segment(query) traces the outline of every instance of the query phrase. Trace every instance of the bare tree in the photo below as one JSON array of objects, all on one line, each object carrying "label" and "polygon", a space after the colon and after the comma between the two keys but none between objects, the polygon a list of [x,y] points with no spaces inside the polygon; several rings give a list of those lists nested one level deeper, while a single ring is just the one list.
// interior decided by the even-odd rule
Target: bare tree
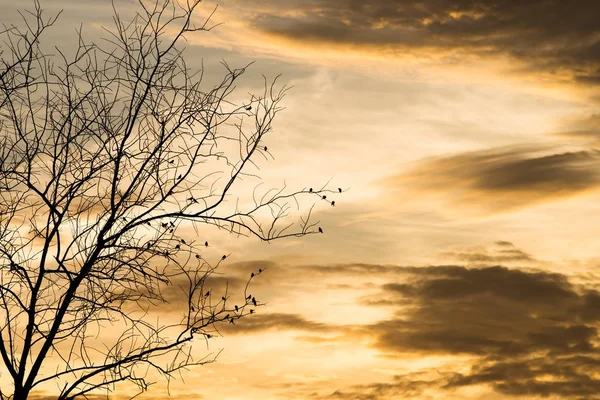
[{"label": "bare tree", "polygon": [[[150,383],[145,371],[152,370],[169,378],[180,369],[213,361],[215,354],[196,360],[189,351],[194,340],[208,340],[218,333],[219,323],[232,324],[262,304],[248,293],[249,281],[263,270],[252,273],[237,303],[226,290],[214,294],[206,282],[226,256],[210,263],[202,253],[209,246],[206,228],[215,227],[236,235],[253,236],[265,241],[322,232],[310,218],[315,201],[327,201],[325,193],[342,191],[320,188],[263,190],[255,181],[251,190],[235,191],[239,181],[258,179],[257,156],[266,160],[270,153],[264,142],[287,90],[265,80],[265,90],[259,95],[240,95],[235,85],[248,66],[236,69],[224,64],[225,72],[221,82],[205,90],[202,68],[195,72],[187,67],[179,43],[194,32],[211,30],[210,17],[198,26],[193,15],[202,0],[160,0],[151,6],[141,0],[135,18],[124,21],[115,8],[114,26],[99,43],[85,40],[79,29],[78,46],[67,54],[58,48],[48,53],[39,44],[44,32],[56,22],[58,15],[47,17],[37,2],[33,11],[23,13],[23,26],[4,26],[0,74],[0,275],[0,356],[14,387],[0,389],[0,398],[27,399],[32,391],[53,383],[61,399],[72,399],[129,381],[144,392]],[[186,308],[177,322],[164,324],[152,318],[153,306],[165,303],[164,290],[178,286]],[[122,333],[116,338],[93,339],[109,325]],[[198,234],[191,238],[180,233],[192,227]],[[301,197],[315,200],[301,204]]]}]

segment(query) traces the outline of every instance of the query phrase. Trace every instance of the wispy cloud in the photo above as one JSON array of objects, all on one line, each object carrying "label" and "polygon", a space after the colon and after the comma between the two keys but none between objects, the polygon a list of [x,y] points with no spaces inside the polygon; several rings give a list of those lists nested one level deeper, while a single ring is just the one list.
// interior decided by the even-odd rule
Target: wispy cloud
[{"label": "wispy cloud", "polygon": [[457,208],[481,209],[492,213],[522,208],[533,204],[550,201],[583,193],[600,187],[600,151],[593,149],[586,149],[571,151],[539,146],[511,146],[467,153],[425,160],[408,172],[390,177],[384,180],[384,184],[404,195],[408,192],[417,197],[428,193],[444,195],[444,199]]}]

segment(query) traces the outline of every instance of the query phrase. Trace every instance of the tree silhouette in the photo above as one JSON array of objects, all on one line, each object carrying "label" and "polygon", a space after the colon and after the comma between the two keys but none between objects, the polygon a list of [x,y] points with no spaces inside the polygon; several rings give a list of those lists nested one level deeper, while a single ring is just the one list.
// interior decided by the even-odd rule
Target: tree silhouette
[{"label": "tree silhouette", "polygon": [[[226,72],[218,84],[205,88],[203,70],[191,71],[178,44],[193,32],[210,31],[210,16],[197,25],[193,14],[202,0],[162,0],[150,5],[140,0],[135,18],[124,21],[115,9],[114,26],[99,43],[85,41],[81,30],[77,31],[78,46],[68,55],[57,48],[50,54],[40,45],[43,33],[57,21],[58,15],[47,18],[38,2],[31,12],[23,13],[23,27],[5,26],[0,69],[0,325],[0,356],[14,386],[0,388],[0,398],[27,399],[32,390],[51,384],[60,391],[58,399],[72,399],[128,381],[143,391],[149,386],[145,371],[152,370],[169,379],[176,371],[215,360],[215,354],[196,360],[189,349],[194,340],[214,338],[220,323],[231,324],[262,304],[247,293],[249,282],[264,270],[251,275],[236,305],[229,292],[215,293],[206,283],[226,255],[211,264],[201,252],[208,251],[207,229],[214,226],[235,235],[253,236],[265,241],[323,232],[311,219],[312,205],[300,206],[300,197],[318,200],[330,189],[280,189],[235,191],[236,183],[243,179],[259,179],[256,158],[268,150],[264,142],[287,90],[265,79],[264,91],[236,103],[236,83],[248,67],[234,69],[223,63]],[[164,324],[151,316],[155,306],[166,302],[164,291],[177,285],[186,307],[179,322]],[[108,326],[121,334],[94,347],[90,342]],[[198,233],[189,238],[191,227]]]}]

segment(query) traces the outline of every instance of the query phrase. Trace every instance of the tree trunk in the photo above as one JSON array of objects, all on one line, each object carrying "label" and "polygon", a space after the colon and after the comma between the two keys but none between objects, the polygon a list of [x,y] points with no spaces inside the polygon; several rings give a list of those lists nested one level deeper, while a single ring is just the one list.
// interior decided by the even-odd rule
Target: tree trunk
[{"label": "tree trunk", "polygon": [[25,390],[27,389],[20,387],[16,387],[14,393],[12,400],[27,400],[29,394],[29,390]]}]

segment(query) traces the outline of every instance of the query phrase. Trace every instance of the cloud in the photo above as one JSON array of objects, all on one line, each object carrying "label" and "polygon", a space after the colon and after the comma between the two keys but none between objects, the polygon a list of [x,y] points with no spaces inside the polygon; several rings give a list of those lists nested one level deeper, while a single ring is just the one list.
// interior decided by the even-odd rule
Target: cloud
[{"label": "cloud", "polygon": [[492,264],[491,265],[517,263],[530,263],[538,261],[527,253],[515,247],[510,242],[498,241],[495,246],[489,249],[484,249],[472,251],[454,252],[441,253],[443,257],[469,264],[487,265]]},{"label": "cloud", "polygon": [[[388,362],[389,380],[355,384],[326,385],[309,397],[317,399],[346,399],[433,398],[443,392],[450,398],[464,398],[461,391],[477,388],[492,394],[491,398],[526,398],[538,396],[577,399],[595,399],[600,387],[600,357],[597,338],[600,325],[600,292],[593,287],[595,282],[575,279],[564,273],[548,272],[528,267],[539,266],[537,259],[508,241],[498,240],[490,246],[444,254],[457,263],[453,265],[410,266],[357,264],[286,266],[271,263],[268,270],[276,280],[305,279],[316,280],[347,279],[360,281],[364,296],[356,298],[358,309],[385,307],[389,311],[382,319],[366,323],[332,323],[314,320],[310,314],[291,312],[259,313],[236,322],[235,326],[224,327],[224,336],[255,335],[259,339],[262,332],[284,331],[297,333],[296,340],[317,346],[350,345],[355,349],[368,347]],[[394,362],[406,363],[415,359],[432,361],[410,370],[405,368],[393,369]],[[240,265],[238,269],[244,273],[252,269],[254,264]],[[528,268],[499,266],[504,263],[511,265],[525,264]]]},{"label": "cloud", "polygon": [[570,139],[577,138],[590,140],[596,143],[600,138],[600,114],[593,114],[583,117],[574,117],[564,120],[562,128],[559,132],[553,134],[556,136]]},{"label": "cloud", "polygon": [[332,398],[369,398],[368,394],[376,394],[384,386],[388,398],[404,394],[407,387],[417,391],[434,386],[450,391],[474,385],[488,385],[501,394],[520,397],[531,396],[558,396],[572,398],[596,398],[600,382],[600,350],[597,346],[598,328],[600,324],[600,292],[573,284],[566,275],[533,270],[523,270],[500,267],[468,268],[461,266],[430,266],[421,268],[399,267],[398,282],[383,284],[382,292],[396,308],[395,317],[363,327],[365,334],[371,337],[373,346],[391,358],[402,359],[411,354],[421,356],[470,356],[471,362],[467,371],[462,370],[464,365],[449,364],[440,366],[437,375],[431,375],[432,369],[420,371],[429,374],[427,380],[406,374],[398,374],[393,382],[345,389],[345,396],[332,394]]},{"label": "cloud", "polygon": [[222,330],[228,334],[246,334],[252,332],[256,332],[272,330],[303,331],[308,331],[317,333],[321,332],[324,333],[334,331],[336,328],[327,324],[311,321],[298,314],[284,313],[266,313],[264,314],[258,314],[244,318],[238,321],[235,326],[224,325]]},{"label": "cloud", "polygon": [[[560,358],[550,358],[542,357],[525,360],[498,362],[489,362],[478,365],[476,371],[469,375],[457,374],[445,384],[445,388],[491,383],[498,392],[514,396],[535,395],[544,397],[557,396],[565,398],[598,399],[597,393],[600,389],[600,381],[590,376],[596,374],[600,366],[600,360],[595,357],[581,356],[577,355]],[[555,379],[543,379],[547,377],[555,377]]]},{"label": "cloud", "polygon": [[407,192],[417,197],[427,193],[444,195],[444,201],[449,201],[458,208],[481,209],[492,213],[522,208],[530,205],[575,195],[597,188],[600,184],[600,152],[596,149],[572,151],[559,151],[555,149],[536,146],[511,146],[430,159],[422,162],[409,172],[389,177],[383,181],[384,185],[397,190],[405,196]]},{"label": "cloud", "polygon": [[[393,49],[398,52],[415,53],[421,50],[430,55],[436,52],[444,53],[449,58],[465,59],[459,55],[494,56],[508,56],[523,62],[526,69],[543,71],[555,77],[568,73],[569,78],[584,84],[600,83],[600,29],[596,18],[599,8],[597,1],[587,0],[570,3],[558,0],[534,0],[526,2],[507,0],[491,0],[487,1],[465,0],[442,2],[434,0],[381,0],[366,2],[347,0],[297,0],[283,3],[272,0],[252,2],[252,10],[245,10],[254,28],[263,32],[298,42],[321,43]],[[233,1],[234,6],[241,6],[240,1]]]},{"label": "cloud", "polygon": [[364,385],[359,385],[353,386],[351,390],[337,390],[326,396],[320,398],[343,400],[374,400],[390,398],[418,398],[423,399],[423,392],[427,389],[431,387],[432,381],[436,380],[427,373],[412,373],[401,376],[395,376],[392,382],[384,383],[375,383]]}]

